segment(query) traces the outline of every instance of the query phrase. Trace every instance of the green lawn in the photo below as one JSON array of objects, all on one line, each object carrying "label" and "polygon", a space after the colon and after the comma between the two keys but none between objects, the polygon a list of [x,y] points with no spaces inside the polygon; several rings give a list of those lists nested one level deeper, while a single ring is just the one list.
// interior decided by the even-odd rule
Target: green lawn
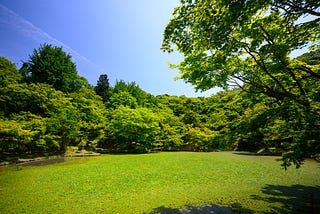
[{"label": "green lawn", "polygon": [[44,166],[0,167],[0,213],[177,213],[182,210],[205,213],[219,210],[227,213],[228,210],[219,207],[229,207],[236,211],[262,213],[308,213],[320,211],[320,164],[309,160],[298,171],[293,167],[286,171],[282,170],[275,157],[238,155],[229,152],[209,153],[198,153],[180,152],[178,153],[159,153],[139,155],[105,155],[101,156],[75,159],[67,162]]}]

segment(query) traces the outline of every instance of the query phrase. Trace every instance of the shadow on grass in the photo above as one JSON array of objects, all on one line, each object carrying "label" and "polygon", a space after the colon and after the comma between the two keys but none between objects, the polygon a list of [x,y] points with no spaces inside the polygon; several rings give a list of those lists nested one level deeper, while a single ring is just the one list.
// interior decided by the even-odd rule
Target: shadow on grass
[{"label": "shadow on grass", "polygon": [[320,186],[312,186],[294,185],[290,186],[274,185],[266,185],[262,190],[263,196],[259,195],[252,195],[252,199],[264,201],[268,203],[271,210],[270,212],[263,212],[266,213],[320,213]]},{"label": "shadow on grass", "polygon": [[238,152],[233,152],[231,153],[236,155],[251,156],[268,156],[281,157],[281,154],[273,153],[262,153],[252,152],[240,151],[236,151]]},{"label": "shadow on grass", "polygon": [[240,204],[236,203],[228,207],[221,206],[217,204],[212,205],[200,206],[194,206],[188,205],[186,208],[182,209],[166,207],[160,207],[153,209],[154,210],[148,214],[151,214],[201,214],[206,214],[208,213],[213,214],[217,213],[218,214],[225,214],[246,213],[254,213],[254,211],[252,210],[243,208]]},{"label": "shadow on grass", "polygon": [[232,152],[232,154],[238,155],[251,156],[265,156],[254,152],[239,151],[236,152]]},{"label": "shadow on grass", "polygon": [[261,190],[262,194],[258,195],[251,195],[252,200],[256,200],[261,201],[267,203],[268,211],[259,210],[258,206],[253,209],[247,208],[238,203],[236,203],[226,206],[222,206],[218,204],[215,204],[203,206],[195,206],[189,205],[183,209],[167,207],[162,206],[154,209],[148,214],[197,214],[218,213],[223,214],[246,213],[262,213],[266,214],[281,213],[296,213],[313,214],[320,213],[320,186],[314,186],[294,185],[290,186],[276,185],[267,185]]}]

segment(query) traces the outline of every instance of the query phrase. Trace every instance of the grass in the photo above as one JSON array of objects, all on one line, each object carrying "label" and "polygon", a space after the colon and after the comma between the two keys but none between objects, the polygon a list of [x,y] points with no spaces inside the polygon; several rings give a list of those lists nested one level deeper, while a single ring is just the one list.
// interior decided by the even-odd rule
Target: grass
[{"label": "grass", "polygon": [[299,169],[291,168],[285,171],[280,168],[280,163],[275,161],[276,157],[241,155],[233,154],[229,152],[209,153],[199,153],[179,152],[177,153],[160,153],[137,155],[108,155],[86,158],[80,158],[62,163],[37,167],[24,166],[0,167],[0,213],[159,213],[178,213],[182,210],[187,210],[191,212],[206,213],[213,210],[217,210],[223,213],[229,211],[221,207],[228,207],[238,212],[248,213],[252,212],[259,213],[310,213],[320,211],[320,164],[309,160]]}]

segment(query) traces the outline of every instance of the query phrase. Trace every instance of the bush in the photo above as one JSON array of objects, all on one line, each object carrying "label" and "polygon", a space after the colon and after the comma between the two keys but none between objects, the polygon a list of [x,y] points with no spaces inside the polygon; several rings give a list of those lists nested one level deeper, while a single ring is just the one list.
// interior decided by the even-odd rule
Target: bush
[{"label": "bush", "polygon": [[194,151],[209,151],[213,149],[209,146],[214,136],[214,132],[207,128],[202,128],[196,127],[194,128],[190,128],[187,133],[186,135],[186,139],[188,147]]},{"label": "bush", "polygon": [[144,108],[131,109],[128,107],[121,106],[115,110],[107,127],[110,136],[114,143],[114,146],[117,150],[130,152],[141,153],[149,152],[154,146],[156,142],[155,140],[158,133],[160,129],[159,124],[159,119],[151,110]]}]

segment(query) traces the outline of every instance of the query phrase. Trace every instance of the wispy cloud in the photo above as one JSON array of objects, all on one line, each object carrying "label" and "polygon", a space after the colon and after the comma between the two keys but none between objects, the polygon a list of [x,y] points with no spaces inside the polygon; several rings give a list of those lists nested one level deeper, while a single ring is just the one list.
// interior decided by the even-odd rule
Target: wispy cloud
[{"label": "wispy cloud", "polygon": [[32,24],[32,23],[20,16],[13,11],[6,7],[0,4],[0,23],[8,25],[14,28],[27,37],[39,43],[48,43],[56,46],[63,47],[64,51],[70,54],[75,61],[87,64],[91,67],[93,67],[99,71],[103,71],[104,69],[76,51],[66,44],[59,40],[53,37],[46,32]]}]

